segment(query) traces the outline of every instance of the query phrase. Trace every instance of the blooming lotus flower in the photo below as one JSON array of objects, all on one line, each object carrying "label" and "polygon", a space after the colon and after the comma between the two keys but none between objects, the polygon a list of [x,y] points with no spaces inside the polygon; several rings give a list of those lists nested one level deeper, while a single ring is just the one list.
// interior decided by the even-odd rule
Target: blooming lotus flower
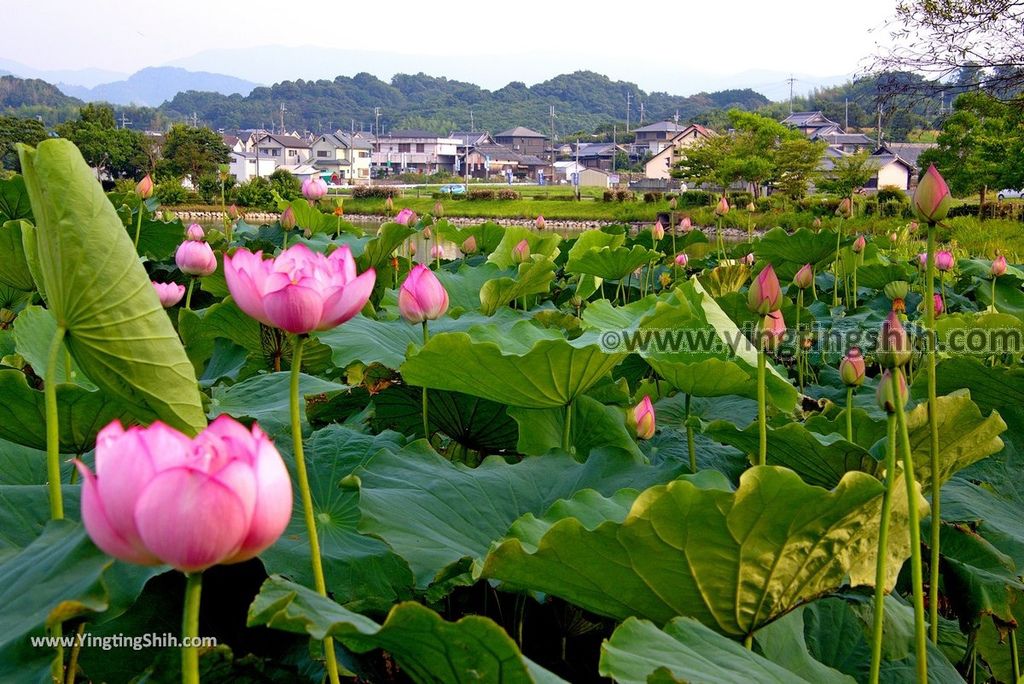
[{"label": "blooming lotus flower", "polygon": [[899,388],[899,401],[901,406],[905,406],[908,398],[908,390],[905,375],[901,369],[898,368],[894,369],[886,369],[880,377],[879,383],[876,392],[876,398],[879,408],[890,414],[895,413],[897,409],[896,398],[893,391],[892,384],[892,375],[895,371],[897,375]]},{"label": "blooming lotus flower", "polygon": [[1007,262],[1005,257],[999,254],[993,261],[990,268],[990,273],[993,278],[1001,276],[1005,274],[1007,269]]},{"label": "blooming lotus flower", "polygon": [[186,240],[201,241],[205,240],[205,231],[199,224],[191,223],[186,232]]},{"label": "blooming lotus flower", "polygon": [[117,420],[104,427],[97,436],[94,474],[82,461],[74,461],[82,478],[81,518],[93,542],[108,555],[128,562],[146,565],[168,564],[184,572],[198,572],[217,564],[237,563],[254,557],[274,543],[287,527],[292,511],[292,491],[288,472],[277,450],[257,425],[250,430],[225,414],[220,416],[193,440],[158,421],[146,428],[132,427],[126,431]]},{"label": "blooming lotus flower", "polygon": [[685,252],[680,252],[675,256],[674,261],[675,264],[680,267],[685,267],[688,263],[688,256]]},{"label": "blooming lotus flower", "polygon": [[179,302],[185,294],[185,286],[175,283],[160,283],[151,281],[160,301],[161,305],[165,308],[170,308]]},{"label": "blooming lotus flower", "polygon": [[240,249],[224,260],[226,284],[235,302],[246,314],[267,325],[298,334],[331,329],[353,317],[366,305],[375,283],[375,271],[371,268],[357,276],[355,262],[347,245],[338,248],[329,257],[312,251],[302,243],[290,247],[273,259],[263,260],[261,252],[252,253],[247,249]]},{"label": "blooming lotus flower", "polygon": [[535,221],[535,225],[538,230],[544,230],[546,227],[546,222],[543,215],[538,215]]},{"label": "blooming lotus flower", "polygon": [[327,194],[328,188],[324,180],[318,176],[313,176],[306,179],[302,182],[301,189],[303,196],[311,203],[315,202]]},{"label": "blooming lotus flower", "polygon": [[436,244],[430,248],[430,255],[431,259],[440,259],[445,258],[445,252],[443,247],[439,244]]},{"label": "blooming lotus flower", "polygon": [[643,399],[630,411],[629,422],[633,429],[638,439],[650,439],[654,436],[656,428],[655,410],[649,396],[645,395]]},{"label": "blooming lotus flower", "polygon": [[420,323],[426,320],[434,320],[444,315],[449,305],[448,293],[432,271],[422,264],[418,264],[410,272],[401,286],[398,297],[398,304],[401,315],[411,323]]},{"label": "blooming lotus flower", "polygon": [[153,194],[155,186],[151,177],[148,173],[135,185],[135,194],[142,199],[149,199]]},{"label": "blooming lotus flower", "polygon": [[943,299],[941,293],[934,293],[933,295],[934,303],[933,301],[934,307],[933,308],[935,316],[939,316],[944,313],[945,307]]},{"label": "blooming lotus flower", "polygon": [[912,203],[919,218],[924,221],[931,223],[943,220],[948,214],[952,201],[952,197],[947,184],[932,163],[919,182],[914,194]]},{"label": "blooming lotus flower", "polygon": [[946,272],[950,270],[954,267],[955,261],[954,255],[949,250],[941,250],[936,253],[935,258],[935,263],[936,267],[939,271]]},{"label": "blooming lotus flower", "polygon": [[763,348],[771,350],[775,349],[783,338],[786,332],[786,328],[782,312],[781,310],[774,310],[763,316],[761,323],[762,340]]},{"label": "blooming lotus flower", "polygon": [[228,207],[227,212],[228,218],[232,221],[239,219],[241,215],[240,211],[236,205],[234,203]]},{"label": "blooming lotus flower", "polygon": [[217,261],[216,256],[208,243],[187,238],[178,248],[175,255],[175,263],[181,271],[189,275],[202,277],[209,276],[217,270]]},{"label": "blooming lotus flower", "polygon": [[652,235],[653,239],[659,241],[663,239],[665,235],[665,231],[659,219],[654,225],[652,229]]},{"label": "blooming lotus flower", "polygon": [[807,289],[813,284],[814,276],[814,270],[812,264],[808,263],[799,269],[794,278],[794,284],[800,289]]},{"label": "blooming lotus flower", "polygon": [[876,355],[880,366],[884,368],[897,368],[905,365],[911,360],[912,352],[909,337],[896,312],[892,310],[881,326]]},{"label": "blooming lotus flower", "polygon": [[859,235],[855,240],[852,245],[852,250],[855,254],[859,254],[863,252],[866,246],[866,240],[863,235]]},{"label": "blooming lotus flower", "polygon": [[840,362],[839,367],[840,378],[844,384],[850,387],[858,387],[863,384],[865,377],[866,364],[859,347],[851,347]]},{"label": "blooming lotus flower", "polygon": [[438,217],[443,217],[444,213],[443,205],[440,200],[436,200],[433,209],[433,216]]},{"label": "blooming lotus flower", "polygon": [[286,231],[293,230],[297,224],[297,219],[294,211],[291,206],[288,206],[282,213],[279,219],[279,222],[282,228]]},{"label": "blooming lotus flower", "polygon": [[689,233],[692,229],[692,223],[690,217],[684,217],[680,222],[679,227],[680,231],[684,233]]},{"label": "blooming lotus flower", "polygon": [[779,309],[782,301],[782,294],[780,284],[772,266],[769,264],[757,275],[749,287],[748,296],[748,309],[763,316]]},{"label": "blooming lotus flower", "polygon": [[524,263],[529,257],[531,253],[529,244],[526,239],[522,239],[512,250],[512,261],[517,264]]},{"label": "blooming lotus flower", "polygon": [[730,206],[724,194],[723,194],[718,203],[714,211],[716,215],[723,216],[729,212]]},{"label": "blooming lotus flower", "polygon": [[394,222],[403,225],[409,225],[415,222],[415,213],[410,209],[404,208],[394,217]]},{"label": "blooming lotus flower", "polygon": [[461,247],[461,251],[465,254],[472,254],[476,252],[478,248],[475,236],[470,235],[462,244]]},{"label": "blooming lotus flower", "polygon": [[672,281],[671,276],[666,272],[662,272],[659,276],[659,282],[663,288],[667,287]]}]

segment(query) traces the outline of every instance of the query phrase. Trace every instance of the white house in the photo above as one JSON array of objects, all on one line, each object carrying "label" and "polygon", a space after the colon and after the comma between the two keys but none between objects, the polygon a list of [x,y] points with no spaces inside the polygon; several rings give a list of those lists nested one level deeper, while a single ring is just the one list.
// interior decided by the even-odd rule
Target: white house
[{"label": "white house", "polygon": [[275,159],[279,165],[297,165],[310,160],[310,144],[306,141],[295,136],[288,135],[268,134],[259,135],[254,144],[255,150],[262,157],[270,157]]},{"label": "white house", "polygon": [[372,143],[364,138],[338,131],[338,132],[319,135],[311,144],[311,163],[318,169],[330,173],[332,179],[338,182],[350,182],[367,181],[370,177]]},{"label": "white house", "polygon": [[662,149],[661,149],[645,163],[645,178],[652,179],[666,180],[671,177],[670,172],[679,160],[682,150],[702,140],[708,139],[717,135],[714,131],[698,124],[690,124],[675,132]]},{"label": "white house", "polygon": [[464,142],[460,139],[421,130],[398,130],[377,138],[376,145],[372,155],[372,162],[375,167],[382,167],[389,173],[400,173],[404,171],[411,171],[429,174],[441,171],[454,171],[459,147]]},{"label": "white house", "polygon": [[259,176],[265,178],[270,176],[278,166],[278,162],[274,158],[261,156],[257,160],[257,154],[250,152],[243,152],[231,150],[230,154],[229,173],[234,176],[237,182],[242,183],[246,182],[252,178]]}]

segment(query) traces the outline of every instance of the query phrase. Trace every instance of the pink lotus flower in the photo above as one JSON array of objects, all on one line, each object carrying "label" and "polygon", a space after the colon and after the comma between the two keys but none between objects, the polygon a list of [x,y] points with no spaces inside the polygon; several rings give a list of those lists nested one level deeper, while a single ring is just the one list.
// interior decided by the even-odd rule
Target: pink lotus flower
[{"label": "pink lotus flower", "polygon": [[168,564],[184,572],[198,572],[212,566],[249,560],[273,544],[285,530],[292,512],[292,491],[288,472],[277,450],[257,425],[250,430],[223,414],[193,440],[158,421],[147,428],[132,427],[127,430],[116,420],[99,431],[95,450],[96,474],[80,461],[74,461],[82,477],[82,520],[91,538],[105,553],[128,562],[146,565]]},{"label": "pink lotus flower", "polygon": [[936,267],[939,271],[946,272],[954,268],[955,260],[954,256],[951,251],[943,250],[937,252],[935,256],[935,263]]},{"label": "pink lotus flower", "polygon": [[394,222],[403,225],[409,225],[415,223],[415,213],[410,209],[404,208],[394,217]]},{"label": "pink lotus flower", "polygon": [[312,176],[302,181],[301,189],[303,196],[311,203],[315,202],[327,194],[328,189],[325,181],[318,176]]},{"label": "pink lotus flower", "polygon": [[807,289],[813,284],[814,276],[813,264],[808,263],[799,269],[794,278],[794,284],[800,289]]},{"label": "pink lotus flower", "polygon": [[233,221],[237,220],[241,216],[241,212],[235,204],[233,204],[228,207],[227,212],[228,218]]},{"label": "pink lotus flower", "polygon": [[445,251],[442,245],[436,244],[431,247],[430,252],[430,259],[441,259],[445,258]]},{"label": "pink lotus flower", "polygon": [[749,287],[748,296],[748,309],[763,316],[779,309],[781,305],[782,295],[780,284],[772,266],[769,264],[757,275]]},{"label": "pink lotus flower", "polygon": [[849,197],[845,197],[839,204],[835,212],[837,216],[845,217],[849,218],[852,214],[852,203]]},{"label": "pink lotus flower", "polygon": [[897,375],[899,388],[899,401],[901,405],[905,405],[908,399],[908,389],[905,375],[901,369],[898,368],[894,370],[886,369],[880,377],[878,386],[876,390],[876,400],[880,408],[887,413],[891,414],[896,412],[897,408],[896,399],[892,386],[892,375],[894,371]]},{"label": "pink lotus flower", "polygon": [[186,288],[182,285],[175,283],[160,283],[151,281],[162,306],[166,308],[172,307],[180,301],[185,294]]},{"label": "pink lotus flower", "polygon": [[151,176],[148,174],[135,185],[135,192],[138,197],[145,199],[152,197],[155,186]]},{"label": "pink lotus flower", "polygon": [[765,314],[761,321],[762,343],[764,349],[772,350],[776,348],[785,335],[786,328],[782,312],[781,310],[775,310]]},{"label": "pink lotus flower", "polygon": [[[422,229],[422,234],[425,240],[430,240],[432,236],[432,232],[429,226],[427,226]],[[414,219],[415,221],[415,214],[413,214]]]},{"label": "pink lotus flower", "polygon": [[864,382],[866,367],[865,361],[858,347],[851,347],[840,362],[839,367],[840,378],[845,385],[852,387],[858,387]]},{"label": "pink lotus flower", "polygon": [[924,221],[931,223],[940,221],[946,217],[952,203],[952,197],[947,184],[932,163],[919,182],[914,194],[912,203],[919,218]]},{"label": "pink lotus flower", "polygon": [[546,222],[543,215],[538,215],[535,222],[535,225],[538,230],[544,230],[546,227]]},{"label": "pink lotus flower", "polygon": [[444,211],[443,206],[440,200],[436,200],[433,209],[433,215],[436,217],[444,217]]},{"label": "pink lotus flower", "polygon": [[652,236],[654,240],[659,241],[663,239],[665,235],[665,230],[659,219],[654,225],[652,229]]},{"label": "pink lotus flower", "polygon": [[202,277],[209,276],[217,270],[217,261],[216,256],[208,243],[187,238],[178,248],[175,255],[175,261],[179,269],[186,274]]},{"label": "pink lotus flower", "polygon": [[284,230],[289,231],[295,228],[297,224],[297,219],[291,206],[288,206],[282,213],[279,220],[281,226]]},{"label": "pink lotus flower", "polygon": [[201,241],[205,240],[205,231],[199,224],[193,223],[189,225],[189,226],[186,232],[186,240]]},{"label": "pink lotus flower", "polygon": [[252,253],[247,249],[238,249],[233,256],[225,258],[225,275],[228,288],[235,302],[246,314],[267,325],[298,334],[331,329],[353,317],[364,307],[370,296],[375,282],[375,271],[371,268],[357,276],[355,262],[347,245],[340,247],[327,257],[299,243],[292,246],[273,259],[263,260],[261,252]]},{"label": "pink lotus flower", "polygon": [[859,254],[863,252],[866,246],[866,240],[863,235],[859,235],[853,243],[852,246],[852,250],[855,254]]},{"label": "pink lotus flower", "polygon": [[408,254],[411,256],[415,256],[417,249],[417,244],[413,241],[408,241],[407,244]]},{"label": "pink lotus flower", "polygon": [[999,254],[993,261],[990,268],[990,274],[995,278],[1004,275],[1007,269],[1007,262],[1005,257]]},{"label": "pink lotus flower", "polygon": [[449,305],[448,293],[433,272],[422,264],[418,264],[410,272],[401,286],[398,297],[398,305],[401,316],[411,323],[420,323],[426,320],[434,320],[444,315]]},{"label": "pink lotus flower", "polygon": [[716,215],[723,216],[729,212],[730,206],[724,194],[723,194],[718,203],[714,211]]},{"label": "pink lotus flower", "polygon": [[889,235],[889,239],[891,243],[896,243],[898,240],[898,234],[895,232],[891,232]]},{"label": "pink lotus flower", "polygon": [[908,225],[908,231],[912,233],[916,231],[918,229],[919,225],[916,221],[911,221]]},{"label": "pink lotus flower", "polygon": [[629,423],[633,428],[638,439],[650,439],[654,436],[656,428],[656,418],[654,408],[649,396],[645,395],[643,399],[631,410]]},{"label": "pink lotus flower", "polygon": [[910,339],[899,317],[895,311],[891,311],[881,326],[876,353],[876,357],[880,366],[884,368],[896,368],[906,365],[912,357],[912,351]]},{"label": "pink lotus flower", "polygon": [[688,256],[685,252],[680,252],[675,256],[674,261],[677,266],[681,267],[685,267],[688,263]]},{"label": "pink lotus flower", "polygon": [[472,254],[476,252],[478,248],[475,236],[470,235],[466,240],[464,240],[461,246],[461,251],[465,254]]},{"label": "pink lotus flower", "polygon": [[944,313],[945,307],[943,299],[941,293],[934,293],[933,297],[934,299],[934,315],[939,316]]},{"label": "pink lotus flower", "polygon": [[526,239],[522,239],[512,250],[512,261],[517,264],[523,263],[530,257],[530,247],[528,242]]},{"label": "pink lotus flower", "polygon": [[689,233],[692,229],[692,223],[690,217],[684,217],[680,222],[679,227],[680,231],[684,233]]}]

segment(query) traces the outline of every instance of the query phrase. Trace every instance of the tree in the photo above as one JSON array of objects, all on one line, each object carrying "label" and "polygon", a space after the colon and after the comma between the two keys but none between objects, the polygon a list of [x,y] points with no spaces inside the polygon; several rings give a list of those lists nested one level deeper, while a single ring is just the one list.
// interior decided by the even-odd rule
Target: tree
[{"label": "tree", "polygon": [[295,199],[301,196],[301,183],[289,170],[278,168],[269,177],[271,188],[280,195],[283,199],[290,200]]},{"label": "tree", "polygon": [[66,122],[57,127],[57,134],[70,140],[78,147],[87,163],[96,169],[99,175],[107,174],[115,178],[132,178],[140,176],[150,168],[144,137],[141,133],[127,129],[117,129],[112,108],[102,105],[89,104],[80,109],[78,120]]},{"label": "tree", "polygon": [[177,177],[187,176],[194,185],[201,176],[216,174],[220,165],[229,162],[230,152],[219,135],[208,128],[195,128],[178,124],[172,127],[166,136],[162,152],[162,159],[158,164],[158,172]]},{"label": "tree", "polygon": [[784,196],[794,200],[798,200],[805,196],[809,185],[816,173],[827,145],[822,141],[811,141],[801,137],[784,140],[779,143],[776,159],[778,170],[775,185]]},{"label": "tree", "polygon": [[0,168],[10,170],[21,171],[15,144],[22,143],[34,146],[49,136],[43,124],[34,119],[24,119],[15,117],[4,116],[0,118]]},{"label": "tree", "polygon": [[823,190],[851,199],[851,211],[853,194],[868,183],[876,175],[878,167],[876,162],[868,150],[864,149],[855,153],[835,158],[832,170],[823,172],[817,184]]}]

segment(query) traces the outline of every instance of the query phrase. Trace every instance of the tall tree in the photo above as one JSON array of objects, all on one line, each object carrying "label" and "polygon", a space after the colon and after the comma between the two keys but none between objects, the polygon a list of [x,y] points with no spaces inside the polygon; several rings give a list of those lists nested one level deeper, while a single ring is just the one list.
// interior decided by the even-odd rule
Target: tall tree
[{"label": "tall tree", "polygon": [[24,119],[15,117],[3,116],[0,119],[0,168],[18,171],[20,167],[15,146],[18,142],[34,146],[49,136],[43,124],[34,119]]},{"label": "tall tree", "polygon": [[827,144],[823,141],[811,141],[802,137],[784,140],[779,143],[777,154],[777,176],[774,184],[785,197],[795,200],[803,198],[820,165]]},{"label": "tall tree", "polygon": [[851,211],[853,210],[852,199],[855,192],[866,185],[877,172],[878,168],[876,161],[867,149],[854,153],[835,158],[832,169],[822,173],[816,185],[824,191],[851,198]]},{"label": "tall tree", "polygon": [[158,171],[178,177],[186,176],[194,183],[202,176],[216,173],[220,164],[228,163],[230,156],[230,152],[219,135],[208,128],[195,128],[179,124],[172,126],[166,136],[162,152],[162,159],[158,164]]},{"label": "tall tree", "polygon": [[101,175],[108,174],[113,177],[138,177],[149,168],[149,158],[146,152],[143,135],[137,131],[117,128],[112,108],[102,105],[89,104],[81,108],[78,120],[65,122],[57,127],[57,133],[62,137],[69,139],[78,147],[86,161]]}]

